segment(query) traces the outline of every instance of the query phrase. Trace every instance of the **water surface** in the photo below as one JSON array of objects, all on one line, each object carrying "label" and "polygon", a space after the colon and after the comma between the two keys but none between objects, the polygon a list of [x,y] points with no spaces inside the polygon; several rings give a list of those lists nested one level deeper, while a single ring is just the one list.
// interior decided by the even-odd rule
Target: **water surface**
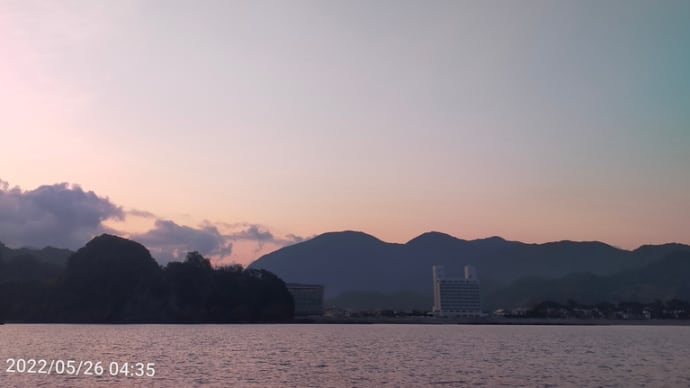
[{"label": "water surface", "polygon": [[[1,387],[52,387],[133,386],[169,387],[201,386],[218,387],[445,387],[465,386],[510,387],[582,386],[601,387],[690,387],[690,327],[658,326],[493,326],[457,325],[1,325],[0,330],[0,354],[3,365],[0,380]],[[8,358],[91,361],[102,361],[104,368],[103,376],[64,376],[6,372]],[[107,369],[111,361],[155,363],[155,377],[138,377],[110,376]]]}]

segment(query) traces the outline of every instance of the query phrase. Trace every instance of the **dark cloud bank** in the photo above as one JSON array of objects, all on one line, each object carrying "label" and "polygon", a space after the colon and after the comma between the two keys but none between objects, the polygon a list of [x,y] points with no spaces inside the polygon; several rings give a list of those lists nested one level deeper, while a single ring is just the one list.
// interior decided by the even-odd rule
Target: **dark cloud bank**
[{"label": "dark cloud bank", "polygon": [[[180,225],[170,220],[160,219],[154,214],[145,210],[133,209],[125,211],[122,207],[112,203],[108,197],[99,196],[92,191],[84,191],[79,185],[64,183],[41,186],[33,190],[24,191],[18,187],[11,188],[7,182],[0,180],[0,242],[12,247],[36,247],[52,246],[61,248],[78,249],[93,237],[102,233],[123,235],[127,234],[106,227],[103,222],[107,220],[124,220],[128,217],[141,217],[155,219],[154,227],[146,232],[127,236],[130,238],[144,244],[161,263],[182,259],[188,251],[196,251],[206,256],[227,257],[231,255],[234,241],[247,241],[256,243],[260,250],[266,243],[281,246],[293,244],[305,240],[298,236],[290,234],[282,238],[274,236],[265,226],[248,223],[230,224],[206,222],[198,228]],[[235,231],[228,233],[222,233],[218,225]]]},{"label": "dark cloud bank", "polygon": [[100,197],[92,191],[84,191],[80,186],[63,183],[41,186],[31,191],[22,191],[19,187],[10,188],[8,183],[0,180],[0,241],[7,245],[17,247],[24,246],[37,247],[50,246],[74,249],[78,248],[95,235],[106,232],[113,233],[101,223],[108,219],[124,219],[125,213],[122,208],[114,204],[106,197]]}]

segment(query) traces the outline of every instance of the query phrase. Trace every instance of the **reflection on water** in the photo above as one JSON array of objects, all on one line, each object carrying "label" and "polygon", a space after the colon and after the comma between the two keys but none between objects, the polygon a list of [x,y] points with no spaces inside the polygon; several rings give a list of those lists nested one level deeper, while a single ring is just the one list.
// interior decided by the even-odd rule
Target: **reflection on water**
[{"label": "reflection on water", "polygon": [[[690,327],[618,326],[511,326],[413,325],[28,325],[2,325],[0,329],[0,351],[3,367],[0,377],[0,387],[44,386],[49,387],[133,386],[178,387],[188,386],[239,387],[389,387],[522,386],[623,386],[690,386]],[[102,361],[105,368],[104,376],[66,376],[6,373],[6,359],[11,357],[56,360],[81,360]],[[107,368],[110,361],[155,363],[155,377],[108,376]]]}]

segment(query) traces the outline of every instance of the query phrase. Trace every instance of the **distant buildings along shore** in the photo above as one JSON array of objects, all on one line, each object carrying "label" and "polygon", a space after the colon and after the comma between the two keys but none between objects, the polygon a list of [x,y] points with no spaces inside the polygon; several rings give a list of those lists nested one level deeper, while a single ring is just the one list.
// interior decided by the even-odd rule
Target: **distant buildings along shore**
[{"label": "distant buildings along shore", "polygon": [[324,288],[322,285],[310,284],[288,283],[286,285],[288,290],[292,296],[294,301],[294,314],[297,317],[312,316],[319,316],[323,314],[324,298]]}]

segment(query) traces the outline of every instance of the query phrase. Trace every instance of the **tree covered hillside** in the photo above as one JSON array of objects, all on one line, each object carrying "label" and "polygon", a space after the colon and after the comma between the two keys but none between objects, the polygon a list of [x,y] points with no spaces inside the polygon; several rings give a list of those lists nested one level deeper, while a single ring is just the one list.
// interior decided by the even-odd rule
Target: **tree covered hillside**
[{"label": "tree covered hillside", "polygon": [[213,268],[209,260],[195,252],[188,253],[185,262],[172,262],[163,268],[158,265],[145,247],[136,242],[105,234],[95,238],[69,257],[65,267],[27,257],[0,258],[0,319],[15,322],[143,323],[164,322],[178,323],[287,321],[293,317],[293,302],[284,282],[267,270],[244,269],[240,266]]}]

